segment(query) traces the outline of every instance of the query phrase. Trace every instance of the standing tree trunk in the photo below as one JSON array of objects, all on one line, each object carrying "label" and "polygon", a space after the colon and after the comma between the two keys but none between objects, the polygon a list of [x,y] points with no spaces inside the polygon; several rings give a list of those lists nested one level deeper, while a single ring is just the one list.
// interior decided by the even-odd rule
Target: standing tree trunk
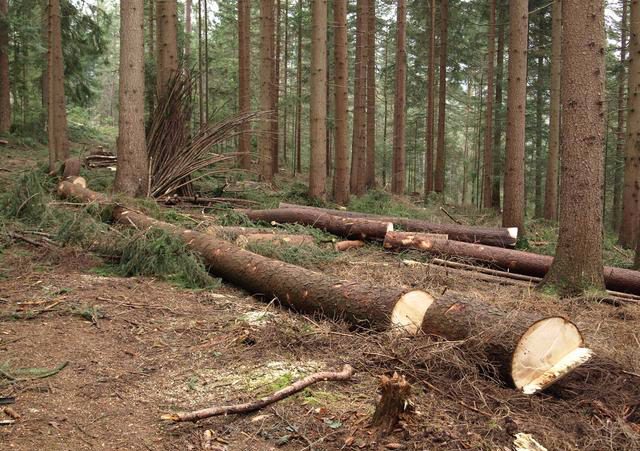
[{"label": "standing tree trunk", "polygon": [[334,73],[335,85],[334,89],[335,101],[335,165],[334,188],[334,199],[337,204],[346,205],[349,200],[349,177],[347,139],[348,127],[348,79],[347,56],[347,25],[346,21],[347,11],[346,2],[334,2],[334,50],[335,66]]},{"label": "standing tree trunk", "polygon": [[9,46],[9,31],[8,8],[8,0],[0,0],[0,133],[7,133],[10,131],[11,123],[10,85],[9,76],[9,60],[8,56]]},{"label": "standing tree trunk", "polygon": [[166,93],[168,82],[177,73],[178,65],[177,34],[177,0],[156,1],[157,23],[157,50],[158,54],[157,69],[157,85],[158,97],[163,97]]},{"label": "standing tree trunk", "polygon": [[383,150],[382,173],[382,184],[383,188],[386,188],[387,176],[387,144],[388,106],[388,53],[389,41],[388,36],[385,40],[385,48],[384,71],[383,89],[384,107],[383,132]]},{"label": "standing tree trunk", "polygon": [[49,7],[49,44],[48,67],[49,82],[48,89],[49,99],[48,128],[49,150],[49,164],[50,170],[54,170],[56,161],[65,161],[69,156],[69,147],[64,86],[64,63],[62,51],[61,26],[60,0],[50,0]]},{"label": "standing tree trunk", "polygon": [[632,0],[630,8],[630,28],[629,32],[630,48],[630,57],[628,80],[628,86],[629,96],[627,112],[627,126],[625,146],[625,157],[624,180],[622,211],[622,220],[620,225],[619,240],[622,245],[630,248],[634,247],[638,231],[640,191],[640,73],[640,58],[636,57],[640,52],[640,4],[638,0]]},{"label": "standing tree trunk", "polygon": [[309,176],[309,198],[315,200],[323,200],[325,196],[326,172],[326,124],[327,102],[326,95],[327,73],[326,57],[327,45],[327,0],[312,0],[312,44],[310,120],[310,138],[311,154]]},{"label": "standing tree trunk", "polygon": [[[534,215],[535,218],[543,218],[543,213],[542,175],[543,167],[542,147],[543,107],[544,85],[543,73],[544,65],[544,57],[540,52],[537,57],[536,84],[536,120],[535,143],[535,156],[534,197],[535,202]],[[541,13],[538,18],[539,20],[539,34],[538,47],[541,48],[543,44],[543,32],[542,30],[544,17]]]},{"label": "standing tree trunk", "polygon": [[369,0],[369,5],[367,19],[368,23],[367,30],[367,99],[367,121],[366,144],[366,178],[365,183],[367,189],[373,188],[376,183],[375,177],[376,169],[375,157],[376,145],[376,141],[375,137],[376,133],[376,85],[375,81],[376,73],[376,68],[375,64],[376,58],[376,23],[375,0]]},{"label": "standing tree trunk", "polygon": [[468,156],[468,138],[471,111],[472,80],[470,76],[467,81],[467,97],[465,118],[464,133],[463,158],[463,173],[462,196],[462,203],[463,205],[467,204],[468,182],[468,169],[469,165]]},{"label": "standing tree trunk", "polygon": [[274,60],[275,62],[274,66],[273,79],[271,86],[273,99],[274,113],[272,123],[272,132],[271,130],[272,146],[271,151],[272,171],[275,176],[279,171],[279,106],[280,84],[280,63],[281,41],[281,0],[277,0],[276,11],[275,42]]},{"label": "standing tree trunk", "polygon": [[207,0],[203,0],[204,20],[203,32],[204,38],[204,102],[205,106],[204,111],[204,117],[205,123],[208,123],[210,118],[209,113],[209,79],[208,36],[208,7]]},{"label": "standing tree trunk", "polygon": [[120,55],[119,78],[119,133],[117,141],[117,169],[114,187],[114,191],[138,197],[147,195],[148,167],[148,159],[145,140],[144,110],[144,10],[142,2],[120,1]]},{"label": "standing tree trunk", "polygon": [[434,187],[433,173],[434,171],[433,164],[434,130],[434,116],[435,112],[434,91],[435,65],[435,45],[436,11],[435,0],[430,0],[430,7],[429,57],[427,79],[427,103],[426,126],[426,143],[424,189],[424,193],[425,199],[433,191]]},{"label": "standing tree trunk", "polygon": [[397,0],[396,43],[395,95],[394,110],[394,125],[393,146],[392,169],[392,192],[395,194],[403,194],[405,190],[405,162],[406,158],[405,139],[405,117],[406,95],[406,47],[405,43],[406,35],[406,0]]},{"label": "standing tree trunk", "polygon": [[294,174],[297,172],[301,172],[301,126],[302,104],[302,0],[298,0],[297,35],[297,82],[296,115],[296,140],[294,166]]},{"label": "standing tree trunk", "polygon": [[[251,96],[250,89],[250,25],[251,16],[250,5],[250,0],[238,0],[238,59],[239,63],[238,68],[239,90],[238,97],[240,114],[247,113],[250,109],[250,100]],[[250,141],[250,124],[246,121],[241,127],[239,139],[238,151],[239,153],[238,162],[241,168],[247,170],[251,170]]]},{"label": "standing tree trunk", "polygon": [[203,79],[203,56],[202,41],[203,43],[202,34],[202,0],[198,0],[198,96],[199,118],[199,123],[200,127],[203,127],[205,123],[204,108]]},{"label": "standing tree trunk", "polygon": [[354,82],[353,132],[352,141],[352,153],[350,179],[350,188],[352,193],[358,196],[363,195],[365,190],[366,168],[366,106],[367,52],[367,28],[368,0],[357,0],[356,44],[355,55]]},{"label": "standing tree trunk", "polygon": [[261,122],[260,132],[258,141],[261,169],[260,173],[262,178],[265,182],[271,183],[273,177],[272,164],[272,140],[270,134],[272,131],[271,121],[273,120],[273,97],[271,93],[271,85],[273,69],[273,40],[274,36],[273,29],[273,0],[260,0],[260,58],[261,62],[260,69],[260,107],[262,111],[269,112],[269,114],[265,114]]},{"label": "standing tree trunk", "polygon": [[289,57],[289,0],[285,0],[285,9],[284,13],[285,17],[284,30],[284,55],[283,84],[284,82],[283,91],[284,102],[283,111],[283,160],[286,166],[287,162],[288,138],[288,79]]},{"label": "standing tree trunk", "polygon": [[488,51],[487,58],[487,85],[486,118],[484,142],[483,167],[483,208],[492,208],[493,170],[492,165],[493,161],[492,136],[493,105],[494,95],[494,70],[495,48],[495,30],[496,26],[495,22],[496,4],[496,0],[490,0],[489,7]]},{"label": "standing tree trunk", "polygon": [[184,54],[185,68],[188,72],[190,66],[189,62],[191,53],[191,42],[192,24],[191,20],[192,10],[192,0],[185,0],[185,33]]},{"label": "standing tree trunk", "polygon": [[[599,0],[564,0],[562,15],[563,30],[562,45],[563,64],[562,69],[562,108],[565,113],[562,123],[562,147],[560,192],[559,237],[554,260],[542,284],[553,287],[562,295],[573,295],[595,290],[604,290],[602,247],[603,224],[602,193],[604,174],[603,163],[604,117],[605,112],[604,91],[605,64],[604,3]],[[633,1],[632,12],[637,2]]]},{"label": "standing tree trunk", "polygon": [[[553,3],[552,16],[552,45],[551,68],[551,92],[550,107],[549,130],[549,150],[547,166],[545,193],[544,218],[548,220],[557,220],[558,171],[560,140],[560,99],[561,67],[562,63],[561,54],[562,24],[562,0],[555,0]],[[624,46],[622,51],[624,54]]]},{"label": "standing tree trunk", "polygon": [[506,149],[504,183],[504,205],[502,223],[503,227],[517,227],[520,238],[524,237],[524,212],[525,208],[524,189],[524,164],[525,130],[526,81],[527,61],[528,9],[528,0],[510,0],[509,5],[509,49],[508,72],[507,117]]},{"label": "standing tree trunk", "polygon": [[618,89],[617,98],[617,110],[616,150],[614,158],[614,189],[611,222],[612,228],[616,231],[618,230],[621,218],[621,195],[622,173],[623,167],[618,162],[619,158],[624,158],[624,141],[625,109],[626,91],[625,87],[627,38],[627,2],[625,1],[623,5],[620,27],[621,37],[620,62],[620,68],[617,78]]},{"label": "standing tree trunk", "polygon": [[448,9],[448,0],[441,0],[440,5],[440,57],[439,80],[439,89],[438,126],[438,135],[434,187],[435,191],[444,196],[445,178],[445,157],[446,147],[445,132],[446,110],[446,81],[447,59]]},{"label": "standing tree trunk", "polygon": [[502,104],[503,82],[504,50],[504,37],[505,7],[504,0],[499,0],[499,8],[497,32],[498,32],[498,41],[496,71],[495,103],[494,106],[494,134],[493,157],[493,174],[492,207],[500,211],[501,201],[501,197],[502,157],[501,141],[502,135]]}]

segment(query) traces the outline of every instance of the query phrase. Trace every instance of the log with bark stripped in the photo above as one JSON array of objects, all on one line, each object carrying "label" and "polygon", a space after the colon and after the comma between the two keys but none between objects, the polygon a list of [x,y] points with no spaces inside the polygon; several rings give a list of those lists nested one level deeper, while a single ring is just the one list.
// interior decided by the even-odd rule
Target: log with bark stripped
[{"label": "log with bark stripped", "polygon": [[237,210],[243,213],[252,221],[259,221],[281,223],[295,223],[315,227],[338,236],[346,238],[361,240],[370,239],[376,239],[383,240],[387,232],[393,230],[393,225],[391,222],[367,219],[351,218],[347,218],[316,211],[310,209],[296,208],[289,209],[249,210]]},{"label": "log with bark stripped", "polygon": [[[375,287],[355,282],[346,281],[252,253],[207,234],[186,229],[156,220],[140,213],[118,206],[113,211],[113,219],[122,224],[133,226],[139,229],[160,228],[176,234],[193,250],[200,254],[211,271],[228,281],[268,300],[278,299],[280,303],[300,312],[319,314],[332,318],[342,318],[358,326],[381,330],[392,330],[407,334],[435,334],[453,340],[482,335],[497,324],[510,326],[500,328],[501,336],[487,341],[490,356],[517,388],[527,393],[533,393],[563,377],[590,357],[591,351],[584,347],[582,336],[575,325],[562,317],[539,317],[526,314],[506,313],[490,306],[450,294],[435,299],[424,291],[389,287]],[[103,196],[69,182],[62,182],[58,189],[58,195],[90,202],[108,200]]]},{"label": "log with bark stripped", "polygon": [[422,220],[404,218],[387,216],[340,210],[328,209],[284,203],[280,203],[278,208],[287,209],[295,208],[298,209],[306,209],[342,217],[366,219],[390,222],[406,231],[444,234],[448,235],[449,239],[466,242],[477,243],[493,246],[498,246],[505,247],[514,246],[517,240],[518,228],[495,228],[468,226],[464,226],[456,224],[440,224]]},{"label": "log with bark stripped", "polygon": [[[484,262],[499,269],[534,277],[544,277],[551,265],[553,257],[528,252],[449,240],[434,239],[419,233],[390,231],[386,236],[383,245],[387,249],[415,249],[438,255],[450,257],[460,257]],[[636,294],[640,294],[640,272],[623,268],[605,267],[604,274],[606,287],[611,290]]]}]

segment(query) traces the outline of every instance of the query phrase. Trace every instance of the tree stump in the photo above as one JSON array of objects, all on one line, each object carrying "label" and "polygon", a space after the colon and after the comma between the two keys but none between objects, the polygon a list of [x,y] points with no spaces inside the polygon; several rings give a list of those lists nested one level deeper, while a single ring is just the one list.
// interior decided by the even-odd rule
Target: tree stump
[{"label": "tree stump", "polygon": [[395,371],[392,377],[381,376],[380,387],[382,394],[381,398],[377,405],[370,425],[378,430],[379,435],[386,435],[390,434],[398,423],[401,415],[406,409],[411,387],[403,375],[401,376]]}]

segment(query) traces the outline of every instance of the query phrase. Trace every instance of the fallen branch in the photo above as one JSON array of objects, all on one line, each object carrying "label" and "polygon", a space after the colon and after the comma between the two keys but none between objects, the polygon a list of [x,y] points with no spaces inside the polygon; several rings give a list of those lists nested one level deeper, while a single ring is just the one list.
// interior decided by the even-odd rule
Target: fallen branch
[{"label": "fallen branch", "polygon": [[463,225],[462,222],[453,217],[445,208],[441,206],[440,209],[443,213],[447,216],[455,223],[459,225]]},{"label": "fallen branch", "polygon": [[175,413],[162,415],[161,419],[177,422],[191,421],[195,422],[209,417],[222,415],[251,413],[288,397],[303,390],[307,387],[318,382],[331,380],[336,381],[349,380],[353,373],[353,368],[349,365],[344,365],[342,371],[338,372],[319,372],[306,377],[270,395],[257,400],[241,404],[225,406],[217,406],[205,409],[189,412]]}]

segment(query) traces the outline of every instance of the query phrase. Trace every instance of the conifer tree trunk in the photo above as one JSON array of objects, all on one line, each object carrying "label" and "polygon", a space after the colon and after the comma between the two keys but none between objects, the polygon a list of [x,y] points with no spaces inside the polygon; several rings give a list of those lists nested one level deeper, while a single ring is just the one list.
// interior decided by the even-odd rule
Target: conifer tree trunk
[{"label": "conifer tree trunk", "polygon": [[468,203],[467,189],[468,187],[468,170],[469,166],[468,157],[468,141],[469,127],[471,112],[471,105],[472,83],[471,77],[469,77],[467,81],[467,97],[465,118],[464,133],[463,158],[463,172],[462,195],[462,204],[464,205]]},{"label": "conifer tree trunk", "polygon": [[383,138],[383,150],[382,173],[382,186],[386,189],[387,179],[387,142],[388,108],[388,54],[389,40],[388,37],[385,41],[384,77],[383,95],[384,101]]},{"label": "conifer tree trunk", "polygon": [[284,33],[284,55],[283,84],[284,82],[283,91],[284,102],[283,109],[283,159],[285,166],[288,161],[287,152],[288,148],[288,82],[289,54],[289,0],[285,0],[285,9],[284,16],[285,14]]},{"label": "conifer tree trunk", "polygon": [[208,7],[207,0],[204,0],[203,11],[204,9],[204,24],[203,28],[204,42],[204,106],[205,104],[204,113],[204,117],[205,123],[208,123],[210,118],[209,111],[209,60],[208,49],[209,51],[208,42]]},{"label": "conifer tree trunk", "polygon": [[280,83],[280,63],[281,41],[281,0],[277,0],[276,5],[275,47],[274,56],[274,68],[272,86],[272,91],[274,110],[274,116],[272,122],[272,132],[271,130],[272,146],[271,151],[272,171],[274,175],[278,173],[279,169],[279,105]]},{"label": "conifer tree trunk", "polygon": [[[238,68],[239,72],[238,76],[239,84],[238,88],[239,114],[249,112],[251,95],[250,90],[250,28],[251,15],[250,8],[250,0],[238,0],[238,59],[239,63]],[[240,167],[246,170],[251,169],[250,141],[250,125],[246,121],[241,127],[238,145],[238,150],[239,154],[238,161]]]},{"label": "conifer tree trunk", "polygon": [[357,0],[356,37],[354,78],[354,103],[353,110],[352,151],[350,181],[351,193],[359,196],[364,194],[366,175],[366,103],[367,55],[367,30],[368,0]]},{"label": "conifer tree trunk", "polygon": [[494,89],[494,64],[495,56],[496,0],[490,0],[489,5],[488,51],[487,58],[487,90],[486,113],[486,118],[484,142],[483,167],[483,208],[492,208],[493,170],[493,150],[492,146],[493,142],[492,130]]},{"label": "conifer tree trunk", "polygon": [[626,247],[633,248],[637,239],[639,218],[640,176],[640,58],[634,57],[640,53],[640,4],[638,0],[631,0],[630,9],[629,49],[630,59],[628,78],[628,88],[629,96],[627,112],[627,125],[625,147],[624,188],[623,187],[622,218],[620,226],[619,237],[620,244]]},{"label": "conifer tree trunk", "polygon": [[445,133],[446,111],[446,81],[447,59],[447,44],[448,22],[448,0],[440,0],[440,58],[439,81],[439,89],[438,126],[438,133],[436,163],[435,171],[434,186],[435,191],[444,195],[445,179],[445,159],[446,147]]},{"label": "conifer tree trunk", "polygon": [[545,195],[544,218],[548,220],[557,220],[558,170],[560,142],[560,99],[561,67],[562,63],[561,54],[562,24],[562,0],[555,0],[553,3],[552,16],[552,40],[551,73],[551,91],[550,106],[549,129],[549,151],[547,159],[547,167],[545,187]]},{"label": "conifer tree trunk", "polygon": [[167,84],[177,71],[178,67],[177,32],[177,0],[158,0],[156,5],[157,47],[158,57],[157,66],[157,88],[159,97],[166,95]]},{"label": "conifer tree trunk", "polygon": [[572,295],[594,290],[604,290],[602,250],[603,219],[602,198],[602,188],[604,176],[603,159],[605,99],[604,89],[605,65],[605,42],[604,3],[600,0],[563,0],[562,20],[563,26],[562,49],[563,60],[561,81],[563,118],[561,127],[562,137],[562,152],[559,206],[559,237],[554,260],[542,284],[553,287],[562,295]]},{"label": "conifer tree trunk", "polygon": [[185,0],[185,38],[184,49],[185,69],[189,71],[189,62],[191,51],[191,41],[192,25],[191,21],[192,9],[192,0]]},{"label": "conifer tree trunk", "polygon": [[310,111],[310,138],[311,154],[309,176],[309,198],[315,200],[323,200],[325,196],[326,172],[326,119],[327,107],[326,100],[327,69],[326,61],[327,39],[327,0],[312,0],[312,35],[311,88]]},{"label": "conifer tree trunk", "polygon": [[64,63],[62,51],[60,0],[50,0],[49,7],[49,44],[48,67],[49,84],[48,89],[49,99],[48,128],[49,150],[49,162],[50,170],[54,170],[56,161],[65,161],[69,156],[69,146],[64,85]]},{"label": "conifer tree trunk", "polygon": [[294,165],[294,174],[297,172],[301,172],[301,126],[302,104],[302,0],[298,0],[297,35],[297,89],[296,112],[296,141]]},{"label": "conifer tree trunk", "polygon": [[[542,175],[543,168],[542,145],[543,107],[544,81],[542,73],[544,68],[544,57],[540,52],[537,57],[536,84],[536,121],[535,144],[535,156],[534,197],[535,202],[534,215],[535,218],[543,218],[543,213]],[[543,21],[543,14],[538,15],[539,23],[539,40],[538,42],[539,48],[542,44],[543,35],[542,31]]]},{"label": "conifer tree trunk", "polygon": [[10,131],[11,123],[10,86],[9,73],[9,60],[8,56],[9,48],[9,30],[8,7],[8,0],[0,0],[0,133],[7,133]]},{"label": "conifer tree trunk", "polygon": [[42,105],[41,122],[42,130],[46,130],[48,118],[48,87],[49,83],[48,70],[48,46],[49,34],[48,30],[49,26],[49,0],[41,0],[40,4],[41,8],[41,41],[43,48],[41,70],[41,107]]},{"label": "conifer tree trunk", "polygon": [[203,44],[202,21],[202,0],[198,0],[198,97],[199,119],[199,124],[201,128],[205,123],[203,83]]},{"label": "conifer tree trunk", "polygon": [[335,165],[334,188],[334,202],[345,206],[349,200],[349,177],[347,140],[348,130],[348,79],[347,56],[347,7],[346,2],[334,2],[334,53],[335,63],[334,75],[335,85],[334,89],[335,101]]},{"label": "conifer tree trunk", "polygon": [[273,177],[272,164],[272,140],[270,135],[272,130],[271,123],[273,119],[273,112],[274,108],[271,90],[271,85],[273,73],[273,41],[274,37],[273,16],[273,0],[260,0],[260,58],[261,62],[260,67],[260,109],[271,113],[266,115],[262,118],[258,141],[261,169],[260,173],[263,180],[270,183]]},{"label": "conifer tree trunk", "polygon": [[628,8],[626,0],[623,5],[620,28],[621,34],[620,67],[617,78],[618,89],[617,96],[617,120],[615,161],[614,178],[614,188],[611,221],[612,228],[616,231],[618,230],[621,218],[621,191],[623,167],[617,161],[624,158],[624,148],[625,136],[624,132],[625,120],[625,109],[626,91],[625,87],[627,38],[627,17]]},{"label": "conifer tree trunk", "polygon": [[492,201],[492,207],[499,211],[501,204],[502,155],[501,141],[502,135],[502,120],[501,116],[502,112],[503,76],[504,58],[504,38],[505,6],[504,0],[499,0],[499,7],[497,31],[498,35],[496,71],[496,80],[494,110],[494,134],[493,157],[493,178]]},{"label": "conifer tree trunk", "polygon": [[519,238],[524,236],[524,211],[525,207],[524,188],[524,163],[525,129],[526,82],[527,60],[528,10],[528,0],[510,0],[509,5],[509,50],[508,73],[507,117],[506,147],[504,185],[504,202],[502,222],[503,227],[518,227]]},{"label": "conifer tree trunk", "polygon": [[114,191],[124,193],[131,196],[147,196],[148,160],[145,141],[144,110],[144,8],[142,2],[120,1],[120,55],[119,78],[119,134],[117,140],[117,169],[114,187]]},{"label": "conifer tree trunk", "polygon": [[426,143],[424,189],[425,198],[434,190],[434,182],[433,178],[434,172],[433,161],[435,109],[434,94],[435,62],[436,9],[435,0],[430,0],[430,7],[429,44],[429,56],[427,78],[427,103],[426,126]]},{"label": "conifer tree trunk", "polygon": [[406,80],[406,47],[405,43],[406,35],[406,0],[397,0],[396,38],[396,58],[395,81],[394,124],[392,171],[392,192],[395,194],[403,194],[405,190],[405,177],[406,155],[405,143],[406,139],[405,132]]},{"label": "conifer tree trunk", "polygon": [[376,162],[375,154],[376,146],[376,141],[375,137],[376,133],[376,84],[375,80],[376,74],[375,66],[376,56],[376,17],[375,0],[369,0],[367,19],[368,24],[367,29],[367,122],[366,145],[366,178],[365,182],[367,190],[375,186]]}]

